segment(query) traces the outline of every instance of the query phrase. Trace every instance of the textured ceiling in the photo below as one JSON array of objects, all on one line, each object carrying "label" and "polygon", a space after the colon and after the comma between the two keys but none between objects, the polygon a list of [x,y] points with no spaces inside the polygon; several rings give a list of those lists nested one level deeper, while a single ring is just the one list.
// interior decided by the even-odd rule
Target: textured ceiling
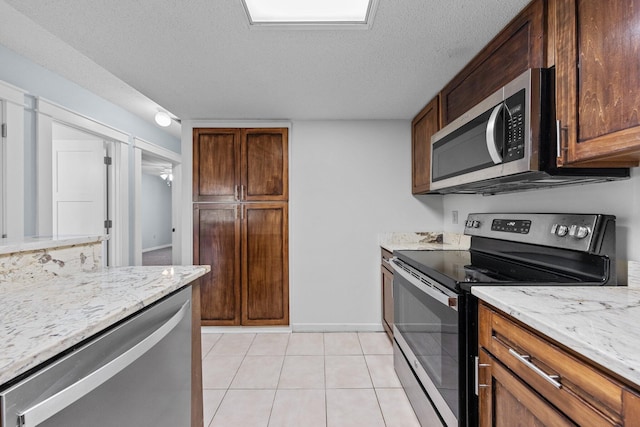
[{"label": "textured ceiling", "polygon": [[0,43],[100,95],[141,115],[146,108],[151,116],[157,103],[182,119],[410,119],[513,17],[527,4],[529,0],[380,0],[371,30],[266,30],[250,29],[240,0],[0,0]]}]

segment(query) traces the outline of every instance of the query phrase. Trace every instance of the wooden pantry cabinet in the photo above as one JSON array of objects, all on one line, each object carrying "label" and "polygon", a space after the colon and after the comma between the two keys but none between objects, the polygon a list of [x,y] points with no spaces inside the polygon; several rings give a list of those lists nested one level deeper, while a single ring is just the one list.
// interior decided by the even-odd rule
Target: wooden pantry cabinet
[{"label": "wooden pantry cabinet", "polygon": [[574,165],[637,166],[640,159],[640,63],[640,0],[592,1],[582,0],[556,0],[556,89],[557,117],[559,121],[561,150],[558,160],[559,165],[570,166]]},{"label": "wooden pantry cabinet", "polygon": [[597,365],[488,305],[481,303],[479,309],[479,346],[478,385],[480,427],[517,425],[538,426],[640,426],[640,396],[635,388],[623,383]]},{"label": "wooden pantry cabinet", "polygon": [[194,264],[211,264],[211,273],[201,279],[201,316],[203,325],[236,326],[289,325],[288,240],[288,161],[287,152],[288,138],[287,129],[194,129],[194,174],[193,178],[194,224]]}]

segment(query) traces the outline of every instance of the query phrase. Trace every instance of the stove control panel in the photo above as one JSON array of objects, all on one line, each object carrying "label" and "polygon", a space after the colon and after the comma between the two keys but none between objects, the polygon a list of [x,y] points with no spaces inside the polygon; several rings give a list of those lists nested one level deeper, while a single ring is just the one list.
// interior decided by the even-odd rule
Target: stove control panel
[{"label": "stove control panel", "polygon": [[518,213],[479,213],[477,214],[469,214],[465,226],[464,235],[475,236],[575,250],[590,252],[597,252],[603,249],[603,242],[605,238],[615,243],[615,217],[610,215],[592,214],[540,214]]}]

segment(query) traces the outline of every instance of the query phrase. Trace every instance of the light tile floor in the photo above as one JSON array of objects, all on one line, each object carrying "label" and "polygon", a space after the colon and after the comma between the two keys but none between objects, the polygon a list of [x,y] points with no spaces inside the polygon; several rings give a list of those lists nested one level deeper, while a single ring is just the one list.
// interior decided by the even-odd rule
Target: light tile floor
[{"label": "light tile floor", "polygon": [[416,417],[394,371],[391,343],[385,333],[256,333],[226,334],[202,333],[204,415],[205,426],[214,427],[411,427],[420,427]]}]

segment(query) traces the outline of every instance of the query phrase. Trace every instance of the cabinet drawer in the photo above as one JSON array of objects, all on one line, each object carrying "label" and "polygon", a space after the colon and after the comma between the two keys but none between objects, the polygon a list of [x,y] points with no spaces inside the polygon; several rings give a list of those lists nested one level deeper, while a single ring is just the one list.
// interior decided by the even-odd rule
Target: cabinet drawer
[{"label": "cabinet drawer", "polygon": [[599,369],[576,357],[567,350],[524,327],[502,314],[482,305],[479,308],[479,345],[485,348],[497,359],[549,402],[559,409],[575,422],[583,426],[608,425],[625,425],[625,412],[630,405],[624,403],[630,396],[623,385]]},{"label": "cabinet drawer", "polygon": [[393,271],[392,267],[389,262],[392,257],[392,252],[389,251],[383,248],[381,248],[381,265],[390,272],[393,273]]}]

